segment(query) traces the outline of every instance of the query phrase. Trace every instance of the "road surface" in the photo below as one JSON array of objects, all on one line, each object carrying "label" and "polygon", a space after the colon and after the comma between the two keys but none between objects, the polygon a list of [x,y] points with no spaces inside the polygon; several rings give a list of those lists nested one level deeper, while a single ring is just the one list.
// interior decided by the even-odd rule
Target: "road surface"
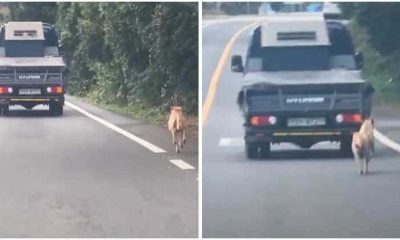
[{"label": "road surface", "polygon": [[[244,153],[242,119],[236,103],[236,97],[241,85],[242,74],[230,72],[230,58],[227,63],[221,72],[221,76],[211,108],[203,129],[203,218],[203,237],[361,237],[400,237],[400,154],[377,142],[376,157],[370,164],[371,175],[363,177],[359,176],[356,164],[351,158],[340,158],[338,153],[339,145],[334,143],[322,143],[313,147],[311,151],[302,151],[289,144],[273,145],[271,159],[247,160]],[[203,25],[203,104],[206,100],[211,79],[226,45],[235,32],[253,22],[246,20],[241,21],[222,21]],[[378,130],[392,139],[400,142],[400,114],[389,107],[375,107],[374,114]],[[246,30],[235,42],[231,53],[245,55],[250,31]]]},{"label": "road surface", "polygon": [[[63,117],[52,117],[42,109],[30,111],[11,109],[9,117],[0,116],[0,237],[198,237],[198,188],[197,139],[189,138],[189,142],[181,155],[175,155],[168,130],[105,111],[74,98],[68,98],[68,101],[86,111],[145,140],[166,151],[166,153],[155,153],[124,136],[67,106]],[[180,159],[194,168],[186,171],[168,160]]]}]

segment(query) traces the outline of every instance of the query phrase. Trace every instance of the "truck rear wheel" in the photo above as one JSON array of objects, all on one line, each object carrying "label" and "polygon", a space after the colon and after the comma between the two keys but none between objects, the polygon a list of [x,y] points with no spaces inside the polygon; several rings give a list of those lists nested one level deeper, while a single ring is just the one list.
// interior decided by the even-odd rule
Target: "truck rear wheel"
[{"label": "truck rear wheel", "polygon": [[63,105],[59,103],[50,103],[49,106],[49,110],[51,114],[55,116],[59,116],[63,114]]},{"label": "truck rear wheel", "polygon": [[2,113],[5,117],[6,116],[9,114],[9,107],[7,104],[6,106],[2,106],[0,109],[1,112],[0,111],[0,115]]},{"label": "truck rear wheel", "polygon": [[268,143],[265,143],[259,146],[260,152],[260,157],[263,158],[268,157],[270,154],[270,144],[271,146],[270,142],[266,142]]},{"label": "truck rear wheel", "polygon": [[258,151],[258,146],[256,144],[252,143],[247,143],[246,141],[245,149],[246,157],[249,159],[253,159],[257,157]]},{"label": "truck rear wheel", "polygon": [[352,155],[352,146],[351,148],[352,142],[352,136],[345,136],[347,137],[343,137],[340,141],[340,150],[342,154],[346,157],[351,157]]},{"label": "truck rear wheel", "polygon": [[249,159],[254,159],[258,157],[262,158],[267,157],[269,156],[270,152],[270,144],[269,142],[265,143],[250,143],[246,142],[245,149],[246,157]]}]

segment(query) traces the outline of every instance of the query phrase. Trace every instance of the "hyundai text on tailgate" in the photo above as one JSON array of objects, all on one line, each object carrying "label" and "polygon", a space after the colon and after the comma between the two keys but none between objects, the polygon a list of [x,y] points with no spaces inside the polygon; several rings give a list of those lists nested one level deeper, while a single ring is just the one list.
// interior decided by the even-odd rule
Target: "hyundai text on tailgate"
[{"label": "hyundai text on tailgate", "polygon": [[374,88],[361,78],[360,71],[363,61],[361,53],[355,52],[350,34],[346,27],[346,23],[338,20],[325,20],[321,14],[298,14],[271,16],[257,26],[252,33],[245,63],[243,67],[241,55],[232,56],[232,72],[244,72],[244,82],[241,90],[238,95],[238,103],[245,119],[245,146],[247,158],[264,157],[270,153],[270,143],[290,142],[306,149],[321,141],[339,141],[341,150],[345,154],[351,154],[351,142],[353,132],[358,131],[364,118],[370,115]]},{"label": "hyundai text on tailgate", "polygon": [[40,22],[9,22],[1,27],[0,40],[0,108],[4,115],[8,113],[10,105],[21,105],[27,109],[31,109],[35,106],[41,104],[49,105],[50,112],[54,115],[63,115],[64,95],[66,83],[63,74],[65,68],[65,64],[61,56],[61,51],[55,30],[52,25]]}]

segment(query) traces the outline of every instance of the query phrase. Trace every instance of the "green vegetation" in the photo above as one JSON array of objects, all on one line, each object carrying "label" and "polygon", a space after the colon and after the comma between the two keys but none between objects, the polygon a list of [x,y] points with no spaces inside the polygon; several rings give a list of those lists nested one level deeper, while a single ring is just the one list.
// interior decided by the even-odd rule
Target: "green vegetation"
[{"label": "green vegetation", "polygon": [[340,3],[339,5],[343,12],[344,16],[352,20],[350,26],[356,47],[364,54],[364,63],[363,74],[364,78],[372,83],[376,89],[376,97],[379,102],[393,103],[400,106],[400,70],[399,66],[400,62],[400,28],[398,28],[397,23],[400,19],[400,3],[392,2],[369,2],[367,3]]},{"label": "green vegetation", "polygon": [[61,41],[63,45],[64,57],[69,67],[69,94],[80,96],[106,107],[129,113],[128,115],[154,120],[153,118],[164,119],[167,107],[175,98],[179,105],[183,105],[188,114],[197,115],[198,103],[198,14],[197,3],[145,3],[125,2],[117,3],[107,2],[97,3],[64,2],[56,3],[52,2],[40,3],[17,2],[4,4],[9,10],[8,20],[30,21],[34,20],[47,22],[55,24]]}]

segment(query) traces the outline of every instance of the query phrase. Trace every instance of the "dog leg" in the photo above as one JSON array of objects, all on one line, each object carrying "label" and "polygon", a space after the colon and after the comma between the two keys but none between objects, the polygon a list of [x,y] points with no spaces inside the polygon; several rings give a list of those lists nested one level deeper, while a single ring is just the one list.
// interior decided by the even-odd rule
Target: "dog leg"
[{"label": "dog leg", "polygon": [[353,149],[353,151],[354,159],[359,168],[359,174],[361,175],[363,174],[361,160],[358,154],[357,150]]},{"label": "dog leg", "polygon": [[174,130],[172,132],[172,136],[173,144],[176,144],[176,138],[175,134],[176,134]]},{"label": "dog leg", "polygon": [[362,175],[364,174],[363,169],[363,163],[364,159],[362,159],[358,158],[359,170],[359,174]]},{"label": "dog leg", "polygon": [[365,166],[365,173],[368,174],[369,173],[368,166],[371,158],[371,154],[370,156],[366,157]]},{"label": "dog leg", "polygon": [[178,137],[177,143],[181,150],[183,148],[182,137],[182,132],[179,132],[177,137]]},{"label": "dog leg", "polygon": [[367,158],[366,156],[363,160],[363,172],[365,176],[367,174],[366,169],[367,162]]},{"label": "dog leg", "polygon": [[186,144],[186,134],[184,129],[183,132],[183,144]]},{"label": "dog leg", "polygon": [[364,166],[364,170],[365,174],[368,174],[368,164],[370,157],[365,157]]},{"label": "dog leg", "polygon": [[185,139],[184,135],[184,131],[183,130],[180,134],[180,148],[183,149],[184,147]]}]

